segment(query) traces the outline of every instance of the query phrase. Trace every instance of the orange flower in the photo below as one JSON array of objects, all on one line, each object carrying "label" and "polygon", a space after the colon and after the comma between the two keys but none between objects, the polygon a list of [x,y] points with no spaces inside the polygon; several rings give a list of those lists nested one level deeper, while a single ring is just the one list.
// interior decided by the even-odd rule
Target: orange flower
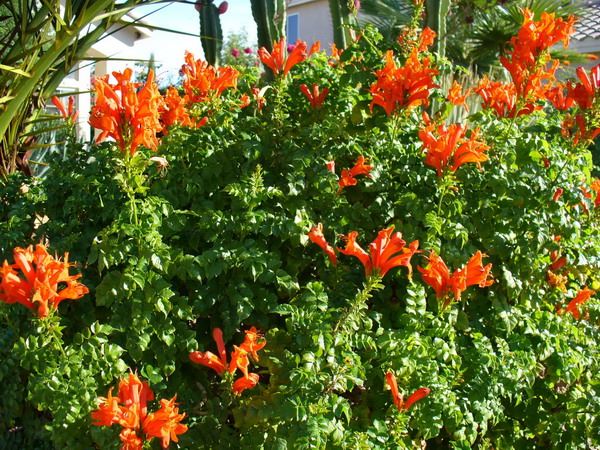
[{"label": "orange flower", "polygon": [[356,243],[357,232],[351,232],[343,238],[346,240],[346,248],[337,250],[344,254],[357,257],[364,266],[367,278],[371,275],[373,269],[383,278],[389,270],[395,267],[404,266],[408,268],[410,279],[412,272],[412,267],[410,263],[410,259],[417,251],[419,242],[415,241],[410,244],[408,248],[405,247],[406,243],[399,232],[393,233],[393,227],[379,231],[377,238],[369,245],[369,254]]},{"label": "orange flower", "polygon": [[143,442],[141,438],[137,435],[135,431],[129,428],[124,428],[119,436],[122,442],[121,450],[143,450]]},{"label": "orange flower", "polygon": [[178,123],[183,126],[193,126],[194,123],[185,106],[184,99],[180,97],[177,89],[172,86],[168,88],[164,98],[164,102],[161,108],[160,119],[163,125],[162,132],[166,136],[168,133],[168,127],[172,126],[173,124]]},{"label": "orange flower", "polygon": [[580,319],[581,316],[578,308],[582,304],[588,300],[595,292],[586,286],[583,290],[578,291],[576,297],[571,300],[568,304],[566,308],[562,309],[560,303],[556,306],[557,311],[559,315],[569,311],[575,319]]},{"label": "orange flower", "polygon": [[566,20],[555,17],[554,13],[550,14],[543,12],[539,21],[533,21],[534,15],[527,7],[524,11],[524,22],[519,31],[518,35],[511,39],[512,50],[507,53],[509,57],[503,56],[499,60],[510,73],[516,88],[517,95],[524,99],[534,101],[543,97],[548,86],[543,85],[544,81],[553,82],[555,72],[558,67],[559,61],[554,59],[550,67],[546,66],[550,62],[549,49],[562,40],[565,48],[568,47],[570,36],[574,31],[575,18],[571,16]]},{"label": "orange flower", "polygon": [[493,82],[488,79],[487,75],[484,75],[483,79],[479,82],[478,87],[473,89],[483,99],[483,109],[493,109],[499,118],[519,116],[529,114],[535,110],[542,108],[531,102],[527,102],[517,110],[517,91],[514,83],[509,83]]},{"label": "orange flower", "polygon": [[386,374],[386,378],[387,382],[391,389],[392,393],[393,400],[399,412],[400,411],[406,411],[416,402],[422,399],[431,393],[429,388],[420,388],[412,394],[409,397],[405,403],[403,394],[400,395],[395,376],[390,370]]},{"label": "orange flower", "polygon": [[[557,110],[563,111],[568,109],[572,106],[574,102],[574,98],[570,94],[566,96],[564,90],[566,85],[561,83],[550,89],[546,91],[546,99],[552,103]],[[567,87],[570,92],[571,87],[570,83]]]},{"label": "orange flower", "polygon": [[298,40],[293,51],[286,57],[286,50],[285,39],[281,38],[279,42],[273,42],[273,50],[270,54],[265,47],[261,47],[258,52],[258,56],[265,65],[271,69],[276,76],[281,73],[285,77],[291,68],[295,65],[307,59],[307,45],[305,41]]},{"label": "orange flower", "polygon": [[488,157],[483,152],[490,148],[486,144],[478,140],[478,129],[473,131],[469,139],[464,138],[467,130],[466,125],[452,124],[447,127],[444,125],[440,125],[437,130],[437,138],[429,126],[419,132],[419,136],[423,143],[423,147],[426,152],[425,164],[435,167],[440,178],[445,170],[449,170],[454,173],[461,165],[466,163],[475,162],[481,171],[481,162],[487,161]]},{"label": "orange flower", "polygon": [[[349,170],[342,170],[340,178],[338,182],[339,186],[338,193],[339,196],[343,188],[349,186],[353,186],[357,184],[356,176],[363,174],[370,178],[372,177],[369,173],[374,167],[370,165],[364,164],[369,160],[362,157],[364,156],[359,156],[354,166]],[[333,160],[327,163],[327,168],[335,174],[335,164]]]},{"label": "orange flower", "polygon": [[[131,82],[132,70],[128,68],[122,73],[113,71],[113,76],[117,81],[116,85],[108,84],[108,75],[102,78],[95,79],[96,101],[91,113],[89,123],[94,127],[103,130],[95,142],[101,142],[109,137],[114,139],[122,150],[134,155],[138,146],[143,145],[155,151],[158,145],[158,139],[155,134],[163,129],[159,119],[159,112],[162,107],[163,100],[154,81],[154,72],[150,70],[147,80],[141,90],[135,91],[141,84]],[[120,91],[120,96],[116,94]]]},{"label": "orange flower", "polygon": [[232,374],[238,369],[242,372],[244,381],[236,380],[233,391],[236,395],[240,395],[243,390],[250,387],[254,387],[258,381],[258,375],[254,374],[248,372],[249,361],[247,356],[251,354],[257,362],[258,360],[257,351],[262,349],[266,345],[266,341],[259,342],[260,335],[254,326],[246,332],[246,338],[241,346],[234,346],[234,351],[231,355],[231,362],[227,364],[227,357],[221,329],[215,328],[213,332],[213,336],[217,344],[220,356],[220,359],[210,352],[192,352],[189,356],[192,361],[210,367],[222,375],[227,371]]},{"label": "orange flower", "polygon": [[569,85],[569,95],[579,106],[582,110],[592,108],[597,92],[600,87],[600,64],[590,70],[591,80],[583,67],[577,68],[576,73],[581,82],[576,84],[575,86]]},{"label": "orange flower", "polygon": [[213,330],[213,337],[217,345],[220,357],[208,351],[204,353],[197,351],[190,353],[189,357],[193,362],[204,365],[213,369],[219,374],[221,374],[228,370],[228,366],[225,347],[223,340],[222,331],[219,327]]},{"label": "orange flower", "polygon": [[337,257],[334,248],[328,244],[323,234],[323,226],[320,222],[317,226],[312,227],[308,234],[309,239],[314,243],[320,246],[325,252],[333,265],[337,265]]},{"label": "orange flower", "polygon": [[310,102],[313,109],[317,109],[321,107],[326,96],[327,96],[329,89],[324,87],[320,93],[318,85],[314,82],[312,89],[312,93],[309,89],[308,86],[304,84],[300,85],[300,90],[307,98]]},{"label": "orange flower", "polygon": [[168,400],[164,399],[160,400],[161,408],[154,413],[147,416],[143,424],[143,429],[148,437],[156,437],[161,438],[161,444],[163,449],[168,448],[171,440],[178,442],[177,435],[185,433],[188,429],[187,425],[179,423],[185,418],[185,414],[178,414],[179,410],[175,405],[176,395],[172,399]]},{"label": "orange flower", "polygon": [[[147,382],[141,381],[136,374],[130,373],[128,378],[120,380],[117,397],[111,397],[112,388],[109,389],[108,398],[100,397],[99,408],[92,412],[92,418],[97,421],[93,425],[102,426],[112,426],[115,422],[124,427],[119,436],[122,442],[121,449],[143,449],[144,441],[148,442],[154,437],[162,437],[162,448],[167,448],[172,438],[177,443],[177,434],[181,434],[187,431],[187,426],[179,423],[184,418],[186,414],[178,414],[178,408],[175,408],[176,395],[170,400],[160,400],[161,408],[155,413],[148,414],[147,402],[154,400],[154,394]],[[136,432],[142,428],[142,438]]]},{"label": "orange flower", "polygon": [[470,93],[471,89],[467,89],[464,95],[461,95],[462,91],[462,87],[458,82],[454,81],[452,86],[449,91],[447,99],[451,102],[454,106],[463,105],[466,111],[470,112],[466,103],[466,99]]},{"label": "orange flower", "polygon": [[404,67],[397,67],[393,58],[393,53],[390,49],[386,54],[386,64],[384,68],[376,71],[377,81],[372,84],[370,89],[373,99],[370,104],[371,112],[374,105],[380,105],[389,116],[397,109],[403,108],[407,111],[422,104],[428,106],[429,89],[439,87],[432,79],[438,72],[435,68],[429,68],[430,60],[426,58],[419,60],[416,48],[411,53]]},{"label": "orange flower", "polygon": [[76,123],[78,116],[78,112],[74,108],[74,102],[75,100],[73,95],[69,96],[68,109],[68,113],[61,100],[57,96],[53,96],[51,99],[52,103],[58,108],[63,118],[70,119],[71,123]]},{"label": "orange flower", "polygon": [[354,178],[349,170],[342,170],[341,176],[338,182],[339,186],[339,188],[337,194],[339,196],[341,192],[344,187],[353,186],[357,184],[357,180]]},{"label": "orange flower", "polygon": [[233,385],[233,391],[235,395],[240,395],[246,389],[250,389],[254,387],[258,384],[259,380],[259,375],[255,373],[249,373],[247,377],[242,377],[236,380]]},{"label": "orange flower", "polygon": [[368,160],[361,155],[358,158],[354,166],[349,170],[350,174],[354,177],[363,174],[370,178],[372,178],[369,172],[373,170],[374,166],[365,164]]},{"label": "orange flower", "polygon": [[213,98],[219,98],[224,90],[228,88],[237,88],[237,81],[240,75],[239,71],[234,68],[229,66],[217,68],[208,64],[208,62],[194,59],[194,55],[190,52],[186,52],[185,57],[185,63],[182,67],[181,72],[184,76],[183,87],[186,94],[184,98],[186,105],[190,106],[196,103],[208,101]]},{"label": "orange flower", "polygon": [[331,51],[331,55],[329,59],[329,65],[333,67],[334,66],[339,65],[341,62],[341,57],[343,50],[344,49],[338,49],[336,45],[333,42],[330,46]]},{"label": "orange flower", "polygon": [[[87,288],[77,281],[82,275],[68,275],[69,268],[74,266],[68,260],[68,252],[64,256],[64,261],[57,260],[48,254],[45,246],[38,244],[34,253],[33,246],[23,249],[18,247],[14,249],[14,256],[15,264],[11,265],[5,260],[0,270],[0,300],[9,303],[20,303],[33,311],[37,306],[37,313],[40,318],[48,317],[50,309],[55,310],[63,299],[70,299],[77,300],[89,292]],[[59,291],[59,284],[63,287]],[[22,276],[18,276],[20,271]]]},{"label": "orange flower", "polygon": [[260,332],[253,326],[248,330],[245,331],[245,341],[239,346],[247,352],[247,353],[251,354],[255,361],[259,361],[259,358],[257,352],[266,346],[266,341]]},{"label": "orange flower", "polygon": [[419,266],[418,269],[422,275],[423,281],[435,290],[438,299],[445,299],[442,308],[446,308],[451,300],[448,294],[453,291],[455,300],[460,300],[461,294],[469,285],[477,285],[480,287],[487,287],[494,283],[490,273],[492,265],[482,266],[482,259],[483,255],[479,250],[474,254],[464,268],[456,270],[451,276],[447,267],[443,260],[433,250],[428,259],[428,267],[425,269]]},{"label": "orange flower", "polygon": [[320,41],[316,41],[310,48],[309,52],[309,56],[313,55],[315,53],[319,53],[321,49],[321,45]]}]

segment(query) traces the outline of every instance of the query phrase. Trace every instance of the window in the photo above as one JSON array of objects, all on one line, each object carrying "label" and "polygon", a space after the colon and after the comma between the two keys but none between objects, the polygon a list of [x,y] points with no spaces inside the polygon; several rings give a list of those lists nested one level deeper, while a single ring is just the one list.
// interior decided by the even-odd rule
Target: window
[{"label": "window", "polygon": [[287,32],[286,30],[288,44],[295,44],[299,37],[299,14],[292,14],[287,16]]}]

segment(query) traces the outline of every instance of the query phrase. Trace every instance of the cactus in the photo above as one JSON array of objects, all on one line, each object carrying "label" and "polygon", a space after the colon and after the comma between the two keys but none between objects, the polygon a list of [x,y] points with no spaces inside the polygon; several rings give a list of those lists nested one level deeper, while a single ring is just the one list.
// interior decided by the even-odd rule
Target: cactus
[{"label": "cactus", "polygon": [[347,26],[356,23],[355,12],[356,14],[356,8],[354,0],[329,0],[329,5],[333,28],[334,40],[336,47],[341,48],[345,48],[351,39],[350,31]]},{"label": "cactus", "polygon": [[437,33],[437,40],[435,45],[432,49],[432,51],[436,51],[442,58],[445,54],[446,32],[446,17],[449,11],[451,0],[425,0],[426,10],[426,25]]},{"label": "cactus", "polygon": [[215,67],[219,66],[223,40],[222,29],[218,9],[211,0],[200,0],[195,4],[200,16],[200,22],[201,42],[204,52],[206,61]]},{"label": "cactus", "polygon": [[286,0],[251,0],[252,13],[257,26],[258,47],[264,47],[269,51],[273,51],[273,41],[277,41],[285,37],[286,11]]},{"label": "cactus", "polygon": [[[285,37],[285,27],[287,15],[286,12],[286,0],[250,0],[253,17],[257,25],[257,35],[259,48],[264,46],[270,53],[273,49],[273,42]],[[266,77],[268,81],[272,81],[274,77],[272,71],[267,67],[265,67]]]}]

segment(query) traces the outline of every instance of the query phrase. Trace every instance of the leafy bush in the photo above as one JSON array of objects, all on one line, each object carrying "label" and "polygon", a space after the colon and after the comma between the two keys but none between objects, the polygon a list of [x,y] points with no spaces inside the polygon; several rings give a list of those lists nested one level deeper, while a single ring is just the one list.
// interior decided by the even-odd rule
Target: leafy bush
[{"label": "leafy bush", "polygon": [[[373,29],[362,30],[360,39],[332,58],[299,44],[291,54],[260,55],[279,77],[268,87],[246,83],[236,92],[237,72],[224,68],[217,70],[189,58],[185,93],[158,99],[151,87],[134,92],[123,75],[114,89],[132,102],[117,126],[102,129],[117,141],[84,149],[70,143],[67,160],[55,159],[45,180],[29,183],[31,196],[0,196],[4,217],[18,213],[24,232],[8,226],[2,229],[3,255],[12,264],[12,249],[47,240],[58,254],[68,252],[90,293],[78,301],[66,301],[47,319],[37,319],[22,305],[0,304],[2,366],[0,376],[7,389],[0,400],[2,445],[71,448],[115,447],[119,428],[93,426],[92,411],[109,407],[110,400],[96,400],[132,371],[151,386],[157,398],[176,398],[188,432],[176,435],[182,448],[392,448],[420,445],[493,448],[542,447],[572,448],[599,445],[600,388],[597,382],[600,308],[590,289],[599,289],[598,183],[591,183],[592,157],[587,148],[598,127],[598,87],[586,91],[584,73],[561,94],[576,101],[565,108],[551,92],[553,69],[541,63],[550,45],[566,38],[572,23],[556,21],[553,35],[536,48],[535,36],[514,41],[507,60],[513,83],[496,84],[486,79],[475,89],[485,105],[462,125],[443,124],[453,108],[462,108],[464,91],[449,95],[436,86],[456,69],[427,52],[427,33],[406,32],[406,39],[387,50]],[[149,159],[155,142],[142,131],[164,126],[158,158]],[[116,105],[96,101],[96,117],[115,113]],[[15,176],[2,189],[15,193],[26,180]],[[249,386],[232,391],[236,369]],[[554,19],[545,15],[537,22],[525,14],[530,28]],[[535,56],[532,66],[517,57],[529,51]],[[245,367],[256,343],[263,348]],[[252,326],[265,334],[248,338]],[[6,264],[0,296],[6,292]],[[135,408],[124,401],[119,394],[120,408]],[[228,359],[224,348],[235,348]]]}]

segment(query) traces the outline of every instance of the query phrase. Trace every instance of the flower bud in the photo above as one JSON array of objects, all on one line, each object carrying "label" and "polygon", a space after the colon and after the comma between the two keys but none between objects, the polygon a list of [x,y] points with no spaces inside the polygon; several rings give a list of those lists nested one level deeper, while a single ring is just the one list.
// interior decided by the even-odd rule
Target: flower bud
[{"label": "flower bud", "polygon": [[218,14],[223,14],[227,11],[228,7],[228,2],[226,1],[224,1],[219,5],[218,10]]}]

